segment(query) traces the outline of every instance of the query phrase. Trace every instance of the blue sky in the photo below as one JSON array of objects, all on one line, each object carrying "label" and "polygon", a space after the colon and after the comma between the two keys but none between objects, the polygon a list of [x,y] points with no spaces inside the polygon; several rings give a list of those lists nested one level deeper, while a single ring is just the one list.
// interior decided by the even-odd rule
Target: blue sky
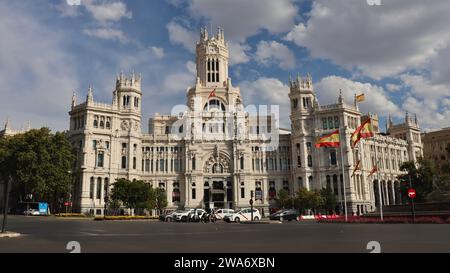
[{"label": "blue sky", "polygon": [[[341,88],[348,102],[355,93],[365,93],[368,100],[360,105],[361,111],[379,113],[383,122],[390,113],[396,121],[402,121],[406,111],[417,114],[423,130],[429,130],[450,126],[450,27],[450,2],[446,0],[434,0],[432,4],[419,0],[382,0],[382,6],[369,6],[365,0],[179,0],[82,0],[79,6],[68,5],[69,0],[0,0],[0,95],[0,121],[9,118],[17,130],[30,120],[33,127],[48,126],[56,130],[68,129],[68,114],[72,93],[76,92],[79,102],[84,100],[89,83],[94,86],[95,101],[111,102],[116,73],[135,71],[143,74],[143,125],[155,113],[169,113],[174,105],[185,103],[185,91],[195,81],[194,48],[201,27],[224,27],[226,39],[230,41],[231,61],[230,73],[234,85],[240,86],[246,104],[279,104],[282,109],[288,109],[288,76],[311,74],[321,104],[334,103]],[[288,125],[287,111],[282,111],[282,125]]]}]

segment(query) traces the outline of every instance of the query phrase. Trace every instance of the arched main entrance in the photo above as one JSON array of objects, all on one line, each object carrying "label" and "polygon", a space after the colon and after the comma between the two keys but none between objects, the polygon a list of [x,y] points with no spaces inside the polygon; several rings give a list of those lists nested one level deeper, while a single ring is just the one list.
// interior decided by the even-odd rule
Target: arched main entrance
[{"label": "arched main entrance", "polygon": [[233,208],[233,196],[234,192],[230,167],[230,160],[227,154],[219,151],[216,145],[213,155],[206,161],[204,168],[204,200],[203,204],[205,208],[212,208],[216,209],[223,208]]}]

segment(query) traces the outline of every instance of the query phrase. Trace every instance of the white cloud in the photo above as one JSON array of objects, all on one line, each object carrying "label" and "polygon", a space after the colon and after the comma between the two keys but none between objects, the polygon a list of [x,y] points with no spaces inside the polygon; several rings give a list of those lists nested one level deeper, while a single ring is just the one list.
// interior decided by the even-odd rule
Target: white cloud
[{"label": "white cloud", "polygon": [[402,85],[401,87],[401,85],[393,84],[386,84],[386,89],[391,92],[396,92],[400,90],[401,90]]},{"label": "white cloud", "polygon": [[92,15],[94,19],[101,23],[113,22],[117,22],[123,18],[132,19],[132,12],[128,10],[126,4],[120,1],[108,1],[108,2],[96,0],[82,0],[82,3],[85,7],[88,12]]},{"label": "white cloud", "polygon": [[192,62],[193,61],[189,61],[186,63],[186,67],[189,72],[193,75],[195,76],[196,74],[196,63]]},{"label": "white cloud", "polygon": [[78,5],[68,5],[66,1],[61,1],[59,4],[55,5],[56,10],[58,10],[60,14],[61,17],[76,17],[80,15],[80,10]]},{"label": "white cloud", "polygon": [[192,86],[195,82],[195,76],[196,72],[195,67],[195,63],[188,61],[185,65],[185,69],[169,74],[165,77],[163,85],[164,93],[167,95],[173,94],[180,93],[184,94],[189,86]]},{"label": "white cloud", "polygon": [[290,128],[290,123],[289,118],[290,110],[290,103],[288,95],[289,93],[289,87],[276,78],[261,77],[254,81],[244,81],[239,84],[244,100],[245,105],[268,105],[266,106],[274,105],[278,105],[280,110],[280,126],[284,128]]},{"label": "white cloud", "polygon": [[450,15],[450,2],[446,0],[435,0],[432,4],[421,0],[408,0],[384,1],[382,6],[370,6],[364,1],[344,0],[340,1],[316,0],[306,22],[298,24],[285,38],[302,47],[306,47],[313,57],[327,59],[348,69],[356,69],[362,71],[365,75],[378,79],[389,76],[395,76],[411,69],[422,68],[444,48],[450,43]]},{"label": "white cloud", "polygon": [[196,52],[195,51],[196,45],[198,39],[199,33],[190,30],[178,23],[173,20],[167,24],[167,28],[169,33],[169,38],[172,44],[180,44],[192,53]]},{"label": "white cloud", "polygon": [[402,105],[405,110],[418,115],[420,123],[424,129],[438,129],[438,128],[450,126],[450,119],[448,118],[450,115],[450,84],[434,84],[428,79],[422,76],[406,74],[399,77],[402,79],[402,87],[409,90],[408,96]]},{"label": "white cloud", "polygon": [[313,86],[318,97],[319,103],[323,105],[329,104],[337,102],[340,90],[342,90],[345,103],[353,103],[355,94],[359,94],[364,93],[366,98],[366,102],[359,103],[359,107],[362,112],[370,112],[375,113],[381,116],[386,116],[390,114],[397,117],[403,116],[400,108],[395,103],[391,101],[387,93],[382,87],[370,84],[371,83],[363,83],[336,76],[329,76],[322,79]]},{"label": "white cloud", "polygon": [[68,120],[67,113],[72,93],[78,86],[76,73],[73,66],[76,61],[64,47],[68,40],[64,33],[55,29],[50,29],[35,17],[11,4],[7,1],[0,1],[0,35],[2,39],[0,46],[0,81],[2,85],[0,91],[2,98],[0,102],[0,119],[4,119],[9,116],[13,124],[26,124],[29,119],[33,127],[48,125],[52,128],[61,130],[67,128]]},{"label": "white cloud", "polygon": [[257,45],[257,49],[255,59],[257,62],[267,66],[274,64],[278,65],[281,69],[291,69],[295,67],[295,57],[291,50],[286,46],[282,44],[275,41],[262,41]]},{"label": "white cloud", "polygon": [[151,49],[153,53],[157,59],[161,59],[165,57],[165,55],[164,48],[156,47],[152,46],[154,47],[151,47]]},{"label": "white cloud", "polygon": [[273,34],[282,33],[288,31],[292,28],[298,10],[295,4],[296,0],[229,0],[225,1],[219,0],[187,0],[189,13],[193,17],[198,20],[205,19],[210,20],[214,27],[219,26],[224,28],[226,36],[230,39],[237,42],[243,42],[247,38],[265,30]]},{"label": "white cloud", "polygon": [[247,51],[251,50],[251,47],[245,44],[230,42],[229,45],[229,52],[230,58],[229,63],[231,66],[239,64],[243,64],[249,62],[251,57],[247,55]]},{"label": "white cloud", "polygon": [[108,28],[95,28],[93,29],[85,29],[84,28],[83,33],[89,36],[107,40],[113,40],[118,41],[122,43],[128,43],[129,41],[128,39],[122,31],[118,29]]}]

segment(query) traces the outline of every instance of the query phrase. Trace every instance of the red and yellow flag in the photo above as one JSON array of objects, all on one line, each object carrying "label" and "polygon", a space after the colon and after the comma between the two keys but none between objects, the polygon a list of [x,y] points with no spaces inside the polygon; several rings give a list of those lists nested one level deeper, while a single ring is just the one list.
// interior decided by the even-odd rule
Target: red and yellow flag
[{"label": "red and yellow flag", "polygon": [[208,99],[210,99],[212,97],[216,97],[216,92],[215,94],[216,89],[215,89],[209,94]]},{"label": "red and yellow flag", "polygon": [[320,138],[316,143],[315,146],[316,148],[325,147],[339,147],[340,145],[340,135],[339,130],[336,131],[330,134]]},{"label": "red and yellow flag", "polygon": [[374,167],[368,176],[369,178],[371,176],[378,171],[378,170],[377,166],[374,166]]},{"label": "red and yellow flag", "polygon": [[353,149],[359,141],[363,138],[367,138],[375,136],[374,135],[374,131],[372,123],[370,117],[369,119],[365,121],[362,125],[358,127],[352,135],[351,138],[351,145]]},{"label": "red and yellow flag", "polygon": [[365,101],[365,94],[363,93],[364,94],[357,95],[356,98],[356,102],[361,102]]},{"label": "red and yellow flag", "polygon": [[358,160],[358,161],[354,170],[351,176],[352,177],[354,177],[356,171],[360,169],[359,167],[360,167],[361,160]]}]

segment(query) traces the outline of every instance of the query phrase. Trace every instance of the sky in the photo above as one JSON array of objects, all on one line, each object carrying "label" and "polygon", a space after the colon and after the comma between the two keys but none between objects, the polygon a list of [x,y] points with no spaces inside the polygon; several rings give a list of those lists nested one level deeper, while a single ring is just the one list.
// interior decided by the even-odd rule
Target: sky
[{"label": "sky", "polygon": [[383,125],[390,114],[395,122],[403,122],[406,113],[417,114],[422,130],[427,131],[450,126],[450,0],[381,0],[381,5],[369,5],[366,0],[159,0],[0,0],[0,123],[9,119],[14,129],[25,127],[30,120],[32,127],[47,126],[54,130],[68,130],[71,95],[75,92],[79,103],[85,100],[89,85],[93,85],[95,101],[111,104],[116,75],[121,72],[141,72],[143,79],[143,125],[156,113],[169,114],[173,106],[186,103],[186,89],[195,83],[195,47],[202,26],[210,29],[223,28],[230,47],[230,76],[234,85],[240,87],[245,104],[279,104],[281,109],[281,126],[289,127],[289,78],[311,74],[320,105],[336,103],[341,88],[346,102],[352,102],[355,93],[365,93],[366,101],[360,104],[360,111],[378,113]]}]

